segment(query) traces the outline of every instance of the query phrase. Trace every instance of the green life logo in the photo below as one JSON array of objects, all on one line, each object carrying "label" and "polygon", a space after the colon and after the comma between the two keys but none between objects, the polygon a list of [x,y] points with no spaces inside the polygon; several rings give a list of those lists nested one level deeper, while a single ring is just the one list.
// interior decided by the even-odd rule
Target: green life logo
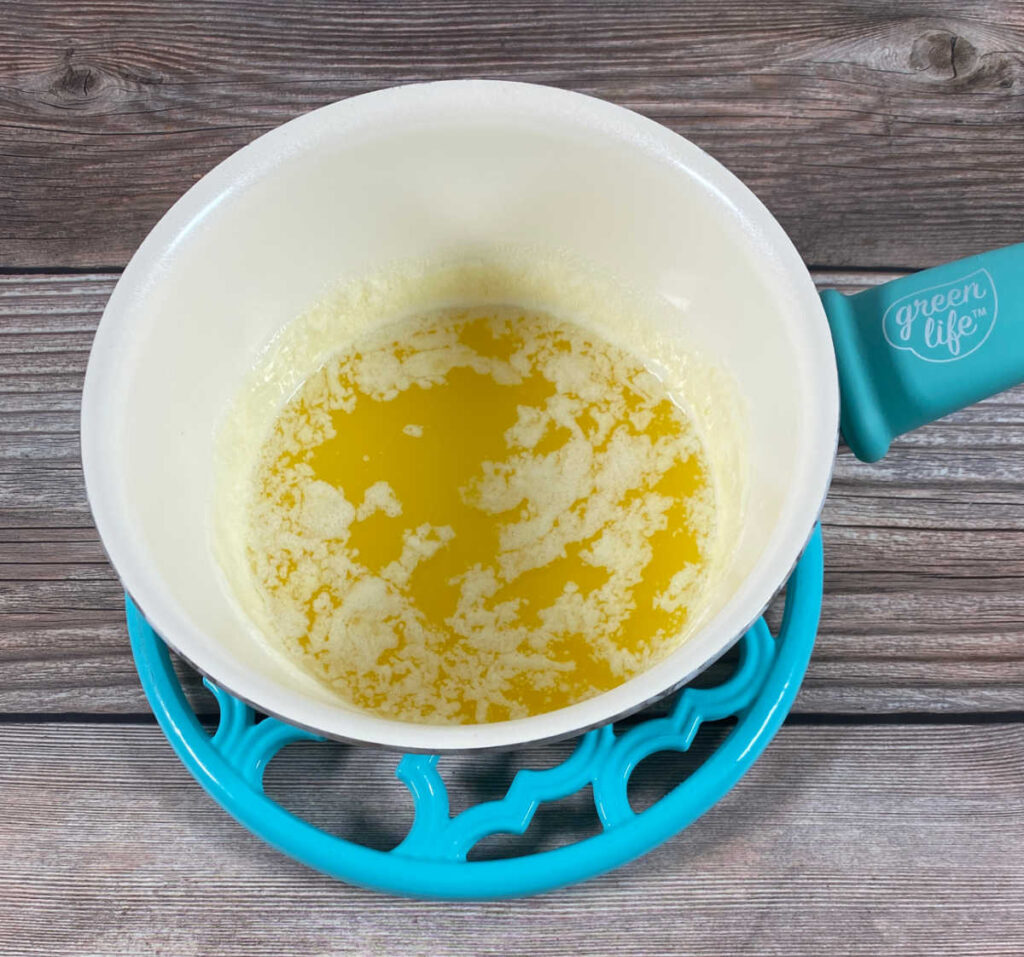
[{"label": "green life logo", "polygon": [[919,358],[928,362],[949,362],[964,358],[979,348],[989,336],[997,318],[997,299],[995,286],[988,271],[982,268],[960,278],[901,297],[890,305],[883,316],[883,329],[886,340],[895,349],[910,351]]}]

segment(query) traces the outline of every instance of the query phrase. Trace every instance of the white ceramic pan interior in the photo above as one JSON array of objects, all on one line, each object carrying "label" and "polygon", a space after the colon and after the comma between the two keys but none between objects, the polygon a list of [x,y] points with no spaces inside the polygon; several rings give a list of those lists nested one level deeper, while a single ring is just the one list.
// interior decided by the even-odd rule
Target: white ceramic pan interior
[{"label": "white ceramic pan interior", "polygon": [[[82,440],[87,491],[103,542],[127,589],[164,640],[214,680],[266,712],[331,736],[425,751],[509,746],[568,734],[632,711],[686,680],[730,647],[780,587],[805,544],[826,492],[836,444],[838,404],[835,363],[826,321],[810,277],[786,235],[760,202],[731,174],[687,140],[630,111],[578,94],[523,84],[457,81],[392,89],[336,103],[282,126],[235,154],[196,184],[159,223],[130,262],[107,306],[93,347],[83,399]],[[658,334],[699,350],[735,382],[742,413],[744,516],[702,626],[665,661],[608,693],[551,714],[489,725],[429,726],[389,721],[348,707],[275,651],[241,611],[215,560],[211,532],[218,423],[270,339],[341,278],[367,275],[394,263],[523,247],[557,250],[658,300]]]}]

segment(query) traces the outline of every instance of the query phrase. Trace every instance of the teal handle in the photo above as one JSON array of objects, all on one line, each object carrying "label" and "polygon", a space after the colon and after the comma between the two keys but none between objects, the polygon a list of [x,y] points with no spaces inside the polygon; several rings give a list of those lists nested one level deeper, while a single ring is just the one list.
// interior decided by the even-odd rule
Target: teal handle
[{"label": "teal handle", "polygon": [[1024,247],[1021,243],[924,271],[848,296],[831,289],[821,292],[836,350],[841,396],[841,429],[845,440],[857,457],[870,463],[883,457],[897,436],[1024,381]]}]

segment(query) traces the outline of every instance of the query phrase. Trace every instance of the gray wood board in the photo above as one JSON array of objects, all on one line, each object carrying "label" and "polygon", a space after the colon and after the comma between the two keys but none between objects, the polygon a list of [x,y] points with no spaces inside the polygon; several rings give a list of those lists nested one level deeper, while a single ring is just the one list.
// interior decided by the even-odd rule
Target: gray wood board
[{"label": "gray wood board", "polygon": [[[818,645],[796,708],[808,712],[1005,711],[1024,709],[1024,388],[1017,388],[900,439],[884,462],[867,466],[841,450],[824,516],[827,563],[826,596]],[[115,277],[93,275],[0,278],[0,711],[11,713],[143,712],[148,709],[135,675],[124,631],[122,592],[92,526],[81,475],[78,438],[79,395],[92,334]],[[823,274],[819,281],[847,289],[888,278],[888,274]],[[195,694],[197,679],[187,676],[187,688]]]},{"label": "gray wood board", "polygon": [[507,5],[425,0],[277,3],[258,0],[183,3],[40,0],[5,6],[0,36],[0,267],[122,267],[148,230],[181,193],[223,158],[277,124],[338,99],[400,83],[467,77],[522,80],[575,89],[633,108],[689,137],[746,180],[787,228],[807,261],[822,266],[924,266],[1024,239],[1020,214],[1024,175],[1020,95],[1024,81],[1024,6],[1011,0],[884,2],[689,2],[612,3],[578,0]]},{"label": "gray wood board", "polygon": [[[757,764],[725,799],[685,832],[637,862],[578,887],[524,900],[477,903],[407,901],[363,891],[308,871],[248,834],[200,791],[154,726],[10,723],[0,726],[0,856],[0,953],[21,955],[368,954],[479,955],[490,954],[757,955],[953,955],[1018,957],[1024,948],[1024,728],[1022,724],[786,727]],[[328,830],[388,843],[402,833],[409,814],[409,796],[391,777],[394,758],[370,749],[298,744],[271,763],[270,793]],[[500,796],[513,770],[500,762],[465,773],[464,759],[448,771],[477,797]],[[553,843],[578,835],[588,817],[570,805],[546,820],[546,839]],[[652,798],[675,779],[664,764],[648,775],[640,793]],[[527,765],[551,759],[549,747],[522,756]],[[335,760],[324,761],[320,747],[336,747]]]}]

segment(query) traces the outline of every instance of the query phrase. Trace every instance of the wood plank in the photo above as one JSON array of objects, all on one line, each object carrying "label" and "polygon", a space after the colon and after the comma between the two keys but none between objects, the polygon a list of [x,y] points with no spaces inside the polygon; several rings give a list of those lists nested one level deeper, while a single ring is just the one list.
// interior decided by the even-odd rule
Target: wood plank
[{"label": "wood plank", "polygon": [[[824,516],[827,562],[826,596],[819,642],[796,710],[819,713],[1011,711],[1024,707],[1024,386],[898,440],[886,461],[868,467],[841,450]],[[78,397],[90,336],[115,279],[109,276],[0,277],[0,337],[11,372],[0,370],[0,712],[144,712],[148,708],[137,682],[124,633],[122,592],[92,527],[81,475],[78,444]],[[821,274],[820,282],[848,289],[889,277],[884,274]],[[204,702],[196,675],[182,669],[188,691]],[[39,376],[26,377],[23,370],[33,356],[41,362]]]},{"label": "wood plank", "polygon": [[[530,899],[459,904],[394,899],[334,882],[280,856],[233,822],[193,783],[155,727],[15,724],[0,726],[0,842],[5,866],[0,873],[0,950],[6,953],[99,955],[247,953],[416,954],[540,954],[701,955],[957,955],[1010,957],[1024,950],[1024,725],[786,727],[738,787],[687,831],[636,863],[580,886]],[[394,758],[372,750],[337,747],[331,758],[312,745],[298,745],[271,764],[271,792],[287,806],[311,815],[320,826],[386,846],[402,833],[409,816],[409,798],[390,776]],[[457,761],[447,773],[478,799],[501,794],[513,770],[507,760]],[[589,833],[585,807],[568,804],[546,821],[547,841]],[[652,798],[676,780],[677,769],[662,761],[646,773],[644,788]],[[553,759],[549,748],[522,759],[541,766]]]},{"label": "wood plank", "polygon": [[1024,7],[1009,0],[976,0],[958,5],[922,0],[909,9],[876,0],[734,3],[727,9],[712,0],[631,4],[573,0],[515,6],[468,4],[465,0],[277,3],[266,0],[186,3],[39,0],[6,8],[0,30],[0,259],[2,267],[121,267],[155,221],[187,187],[224,157],[269,129],[307,110],[359,93],[399,83],[465,77],[516,79],[576,89],[638,110],[693,139],[745,179],[779,217],[809,262],[831,266],[926,266],[1021,239],[1024,139],[1019,103],[1024,73]]}]

